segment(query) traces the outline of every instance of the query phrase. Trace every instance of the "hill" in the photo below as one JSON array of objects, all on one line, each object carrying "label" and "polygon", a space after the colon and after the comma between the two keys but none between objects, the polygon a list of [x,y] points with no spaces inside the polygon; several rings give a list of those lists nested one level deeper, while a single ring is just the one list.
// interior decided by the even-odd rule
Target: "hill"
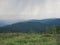
[{"label": "hill", "polygon": [[47,26],[50,30],[51,27],[52,29],[55,24],[56,28],[58,26],[60,26],[60,19],[46,19],[44,20],[32,20],[21,22],[16,23],[9,25],[3,26],[5,27],[0,27],[0,32],[31,32],[29,31],[41,32],[41,31],[46,30]]}]

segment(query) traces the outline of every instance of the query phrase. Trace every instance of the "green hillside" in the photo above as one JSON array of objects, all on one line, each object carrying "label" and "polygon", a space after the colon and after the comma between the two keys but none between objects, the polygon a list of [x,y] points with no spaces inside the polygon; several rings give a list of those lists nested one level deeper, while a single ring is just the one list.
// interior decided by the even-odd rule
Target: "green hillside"
[{"label": "green hillside", "polygon": [[[20,26],[19,24],[18,25],[17,24],[15,25],[14,23],[13,25],[5,26],[5,27],[2,27],[0,28],[0,45],[60,45],[60,26],[53,25],[52,27],[49,27],[49,26],[45,27],[45,29],[43,28],[42,29],[44,29],[44,30],[41,31],[37,30],[39,28],[40,29],[41,27],[40,28],[39,27],[35,30],[30,27],[29,29],[31,30],[27,30],[25,29],[25,30],[20,30],[21,27]],[[29,25],[33,27],[31,23],[26,24]],[[40,24],[41,26],[42,24],[39,23],[39,24],[37,23],[37,24],[35,23],[37,25],[38,24],[39,25]],[[27,31],[26,33],[25,31]],[[22,32],[22,31],[24,31]],[[22,24],[23,25],[23,24]],[[34,24],[33,24],[34,25]],[[23,27],[23,26],[22,26]],[[37,26],[36,27],[37,27]],[[26,27],[27,28],[27,27]],[[35,27],[34,27],[35,28]]]},{"label": "green hillside", "polygon": [[10,32],[4,33],[0,33],[0,45],[60,45],[60,27],[59,29],[60,26],[56,27],[55,26],[50,29],[47,27],[46,30],[43,31],[39,33],[37,33],[32,30],[31,31],[27,33],[19,32],[14,33]]},{"label": "green hillside", "polygon": [[[56,35],[52,34],[41,34],[29,33],[31,34],[23,33],[0,33],[0,45],[58,45],[59,44],[60,45],[60,42],[56,40],[60,40],[60,37],[59,39],[60,35],[60,34],[54,34]],[[57,37],[58,35],[59,37]]]},{"label": "green hillside", "polygon": [[52,29],[53,27],[54,29],[54,25],[57,29],[59,25],[60,27],[60,19],[48,19],[46,20],[31,20],[22,22],[18,22],[13,24],[0,27],[0,33],[5,32],[26,32],[24,33],[28,32],[32,31],[31,30],[38,33],[39,32],[40,33],[45,30],[47,29],[45,28],[49,28],[50,32]]}]

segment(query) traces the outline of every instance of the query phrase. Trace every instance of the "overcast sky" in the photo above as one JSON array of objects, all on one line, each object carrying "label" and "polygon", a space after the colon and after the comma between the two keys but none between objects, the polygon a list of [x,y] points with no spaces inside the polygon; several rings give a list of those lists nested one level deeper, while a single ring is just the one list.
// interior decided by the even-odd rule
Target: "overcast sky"
[{"label": "overcast sky", "polygon": [[40,19],[53,18],[60,18],[60,0],[0,0],[0,20],[18,20],[16,19],[22,20],[35,19]]}]

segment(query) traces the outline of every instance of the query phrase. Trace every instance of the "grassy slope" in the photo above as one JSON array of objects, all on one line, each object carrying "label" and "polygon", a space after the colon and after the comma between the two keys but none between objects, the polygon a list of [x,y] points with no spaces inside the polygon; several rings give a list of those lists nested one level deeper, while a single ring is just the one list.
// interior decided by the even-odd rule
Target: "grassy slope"
[{"label": "grassy slope", "polygon": [[[0,33],[0,45],[57,45],[56,36],[55,36],[52,34],[46,35],[48,34],[38,34],[30,33],[32,34],[20,33]],[[59,35],[60,35],[60,34],[59,33]],[[58,36],[58,35],[57,34],[57,36]]]}]

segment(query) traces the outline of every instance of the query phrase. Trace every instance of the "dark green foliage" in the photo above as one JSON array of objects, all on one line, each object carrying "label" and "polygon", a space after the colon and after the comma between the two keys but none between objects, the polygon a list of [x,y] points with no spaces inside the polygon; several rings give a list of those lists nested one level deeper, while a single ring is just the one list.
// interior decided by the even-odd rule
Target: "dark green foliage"
[{"label": "dark green foliage", "polygon": [[8,33],[12,32],[16,32],[17,34],[17,32],[30,33],[38,33],[42,34],[40,33],[49,34],[55,33],[53,34],[58,33],[60,33],[60,26],[53,26],[52,28],[46,27],[45,30],[35,30],[29,29],[31,30],[18,30],[17,27],[14,31],[13,27],[6,27],[0,28],[0,33],[4,32],[3,33],[9,32]]},{"label": "dark green foliage", "polygon": [[53,35],[48,34],[46,34],[42,36],[46,37],[51,37]]},{"label": "dark green foliage", "polygon": [[[45,33],[52,34],[53,32],[56,33],[60,33],[60,27],[59,25],[58,27],[59,23],[57,25],[57,22],[54,23],[50,22],[46,22],[46,23],[42,20],[43,23],[42,23],[39,21],[34,21],[22,22],[10,25],[2,27],[0,27],[0,33],[7,33],[5,32],[9,33],[12,32],[16,32],[29,33],[34,33],[32,32],[37,33],[41,33],[39,34],[44,33],[47,34]],[[59,20],[58,19],[58,21],[59,21]]]},{"label": "dark green foliage", "polygon": [[59,35],[60,31],[60,27],[59,25],[56,29],[56,30]]},{"label": "dark green foliage", "polygon": [[15,44],[11,42],[12,43],[8,43],[5,45],[15,45]]}]

